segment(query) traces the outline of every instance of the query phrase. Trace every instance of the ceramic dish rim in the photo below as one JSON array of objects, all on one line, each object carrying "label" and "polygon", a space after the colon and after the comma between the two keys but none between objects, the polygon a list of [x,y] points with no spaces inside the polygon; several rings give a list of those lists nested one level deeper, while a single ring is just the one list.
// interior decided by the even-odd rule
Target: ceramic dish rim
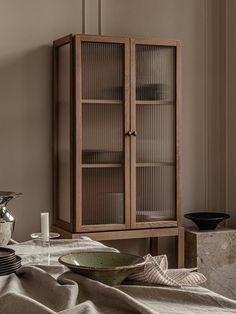
[{"label": "ceramic dish rim", "polygon": [[13,257],[14,255],[15,257],[15,251],[13,249],[4,247],[0,247],[0,252],[1,250],[10,253],[7,255],[0,256],[0,260],[2,260]]},{"label": "ceramic dish rim", "polygon": [[0,264],[0,273],[1,271],[2,270],[8,268],[13,268],[19,265],[21,265],[21,259],[22,261],[21,257],[16,255],[16,257],[14,261],[15,262],[11,261],[11,262],[4,265],[4,266]]},{"label": "ceramic dish rim", "polygon": [[12,256],[9,258],[10,257],[7,258],[2,259],[4,258],[0,258],[0,265],[2,263],[9,262],[7,261],[11,262],[15,260],[16,256],[14,256],[16,255]]},{"label": "ceramic dish rim", "polygon": [[22,266],[19,266],[19,267],[13,270],[9,271],[7,271],[0,273],[0,277],[3,276],[9,275],[17,272]]},{"label": "ceramic dish rim", "polygon": [[[136,268],[141,267],[145,264],[145,259],[142,257],[137,255],[126,253],[113,252],[101,251],[92,251],[88,252],[84,251],[80,251],[82,252],[68,253],[63,255],[58,258],[58,261],[69,268],[71,267],[79,269],[94,271],[107,271],[120,270],[124,270]],[[131,265],[118,266],[110,267],[96,267],[90,266],[76,265],[72,264],[62,261],[62,258],[66,256],[75,254],[79,254],[81,253],[110,253],[121,254],[125,254],[138,258],[142,259],[143,261],[139,263]]]},{"label": "ceramic dish rim", "polygon": [[23,266],[20,264],[13,267],[10,267],[0,270],[0,274],[10,271],[16,271],[17,270],[21,267]]},{"label": "ceramic dish rim", "polygon": [[[230,217],[230,215],[226,213],[218,212],[192,212],[184,215],[184,217],[191,220],[206,221],[213,221],[225,219],[229,219]],[[208,213],[212,214],[216,214],[223,215],[220,217],[198,217],[194,215],[201,214],[210,214]]]}]

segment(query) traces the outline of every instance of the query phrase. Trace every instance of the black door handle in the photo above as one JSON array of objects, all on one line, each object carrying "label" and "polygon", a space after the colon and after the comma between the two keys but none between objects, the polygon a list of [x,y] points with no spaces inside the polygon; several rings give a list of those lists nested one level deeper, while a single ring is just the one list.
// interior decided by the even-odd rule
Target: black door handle
[{"label": "black door handle", "polygon": [[132,134],[131,130],[130,132],[129,130],[126,134],[126,135],[131,136]]}]

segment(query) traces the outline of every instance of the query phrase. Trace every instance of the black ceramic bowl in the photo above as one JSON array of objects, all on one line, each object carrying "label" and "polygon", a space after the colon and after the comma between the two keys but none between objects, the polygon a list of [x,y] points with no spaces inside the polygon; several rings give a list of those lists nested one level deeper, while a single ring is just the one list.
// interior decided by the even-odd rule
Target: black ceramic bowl
[{"label": "black ceramic bowl", "polygon": [[198,226],[199,230],[214,230],[220,222],[221,222],[226,219],[230,218],[230,215],[226,214],[227,213],[211,212],[192,212],[194,213],[189,213],[184,215],[184,217],[189,219],[191,220]]}]

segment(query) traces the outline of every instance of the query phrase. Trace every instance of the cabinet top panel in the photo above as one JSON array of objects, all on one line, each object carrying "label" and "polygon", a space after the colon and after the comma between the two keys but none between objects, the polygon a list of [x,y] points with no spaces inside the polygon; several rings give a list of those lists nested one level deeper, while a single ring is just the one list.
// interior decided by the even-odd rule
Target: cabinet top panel
[{"label": "cabinet top panel", "polygon": [[112,36],[102,35],[97,35],[77,34],[72,34],[65,36],[56,40],[52,43],[56,46],[62,45],[70,41],[74,37],[78,38],[82,41],[87,41],[100,42],[104,41],[107,42],[120,43],[124,43],[128,44],[131,41],[132,44],[156,45],[167,46],[181,46],[181,44],[180,40],[170,39],[157,39],[153,38],[133,37]]}]

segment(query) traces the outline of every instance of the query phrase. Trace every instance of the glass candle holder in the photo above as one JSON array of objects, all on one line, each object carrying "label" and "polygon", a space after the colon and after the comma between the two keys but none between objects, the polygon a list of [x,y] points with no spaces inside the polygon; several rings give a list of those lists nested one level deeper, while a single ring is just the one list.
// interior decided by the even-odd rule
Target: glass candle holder
[{"label": "glass candle holder", "polygon": [[32,233],[31,236],[32,240],[33,239],[48,240],[58,238],[60,237],[60,234],[58,233],[54,233],[50,232],[49,234],[49,238],[48,239],[44,239],[42,235],[42,233]]},{"label": "glass candle holder", "polygon": [[49,237],[48,238],[44,238],[42,235],[42,233],[35,233],[31,234],[31,236],[32,240],[33,238],[34,244],[37,247],[42,254],[43,264],[50,265],[50,241],[53,239],[59,238],[60,236],[60,234],[56,233],[49,233]]}]

